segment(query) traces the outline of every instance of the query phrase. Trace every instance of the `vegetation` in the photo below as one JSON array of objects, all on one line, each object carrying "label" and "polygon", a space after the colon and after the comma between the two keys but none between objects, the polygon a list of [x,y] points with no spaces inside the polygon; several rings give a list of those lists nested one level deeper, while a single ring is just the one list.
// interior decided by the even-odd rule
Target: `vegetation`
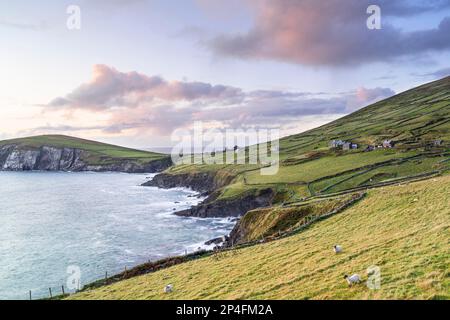
[{"label": "vegetation", "polygon": [[[96,289],[86,291],[69,297],[73,299],[446,299],[450,298],[449,257],[448,249],[450,206],[448,199],[450,192],[450,175],[418,182],[369,190],[367,197],[345,211],[315,224],[298,234],[265,244],[227,251]],[[366,269],[374,264],[381,268],[381,288],[377,290],[368,289],[364,283],[350,289],[342,277],[346,274],[358,273],[366,280]],[[174,291],[168,295],[163,292],[164,285],[174,284]],[[337,255],[332,251],[335,244],[343,245],[343,253]]]},{"label": "vegetation", "polygon": [[344,207],[348,204],[352,203],[354,199],[358,199],[360,194],[350,194],[332,198],[305,201],[287,206],[277,206],[273,207],[256,209],[248,212],[242,218],[239,223],[240,228],[246,231],[244,235],[246,237],[240,241],[246,243],[257,241],[259,239],[264,240],[291,233],[307,225],[320,217],[330,214]]},{"label": "vegetation", "polygon": [[[367,186],[437,171],[446,172],[449,168],[450,128],[450,76],[408,91],[360,110],[326,125],[309,131],[281,139],[280,144],[280,169],[275,176],[261,176],[257,165],[210,165],[206,164],[180,165],[170,168],[167,172],[171,174],[180,174],[200,172],[213,172],[223,175],[230,175],[234,177],[234,181],[220,190],[220,199],[241,197],[246,193],[265,188],[277,188],[278,191],[287,192],[295,199],[342,191],[361,186]],[[335,139],[351,141],[360,144],[359,150],[343,151],[329,149],[329,142]],[[394,141],[396,146],[392,149],[379,149],[369,152],[364,151],[366,146],[380,144],[387,139]],[[432,144],[437,140],[443,140],[443,144],[437,147]],[[238,156],[243,157],[248,156],[243,149]]]},{"label": "vegetation", "polygon": [[[222,187],[215,191],[213,201],[228,199],[239,200],[250,194],[257,195],[260,190],[273,189],[276,195],[272,207],[249,211],[241,220],[245,241],[271,240],[284,233],[290,236],[255,246],[245,246],[199,257],[193,260],[143,275],[92,290],[88,290],[71,297],[77,299],[359,299],[448,299],[450,294],[448,268],[450,260],[448,253],[450,176],[444,176],[450,171],[450,77],[408,91],[360,110],[343,118],[313,130],[285,138],[280,141],[280,169],[275,176],[261,176],[257,165],[232,165],[187,164],[174,166],[165,172],[172,175],[205,173],[214,174]],[[380,290],[369,290],[364,284],[349,289],[343,278],[345,274],[358,273],[367,279],[366,269],[373,265],[381,267],[382,283]],[[334,138],[359,143],[360,149],[347,151],[330,149],[329,142]],[[355,196],[355,192],[367,192],[367,196],[344,211],[337,210]],[[394,149],[377,148],[373,151],[365,151],[366,146],[382,144],[385,139],[395,141]],[[335,255],[331,249],[337,243],[344,247],[343,254]],[[323,217],[305,228],[305,219],[311,216]],[[164,294],[162,288],[171,282],[175,289],[172,294]],[[249,157],[245,150],[237,156]],[[418,182],[411,181],[428,178]]]},{"label": "vegetation", "polygon": [[24,149],[37,149],[43,146],[48,146],[58,148],[74,148],[87,151],[88,155],[87,159],[83,159],[92,165],[113,163],[118,160],[128,160],[143,163],[161,159],[167,156],[162,154],[127,148],[104,143],[72,137],[60,135],[40,135],[42,136],[37,136],[0,141],[0,147],[6,145],[15,144]]}]

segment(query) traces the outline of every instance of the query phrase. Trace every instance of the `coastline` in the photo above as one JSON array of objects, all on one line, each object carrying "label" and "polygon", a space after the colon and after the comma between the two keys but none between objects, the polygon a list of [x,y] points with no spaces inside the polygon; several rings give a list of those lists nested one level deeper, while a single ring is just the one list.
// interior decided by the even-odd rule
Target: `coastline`
[{"label": "coastline", "polygon": [[184,188],[189,188],[200,193],[207,197],[203,202],[189,209],[180,211],[174,213],[180,216],[188,217],[211,218],[239,218],[249,211],[261,207],[271,206],[276,194],[274,190],[270,188],[263,189],[256,193],[249,194],[245,194],[240,197],[226,199],[220,198],[220,189],[231,183],[235,177],[231,175],[225,175],[215,172],[202,172],[194,173],[173,175],[166,173],[158,173],[153,179],[142,184],[142,186],[158,187],[164,189],[170,189],[178,187]]},{"label": "coastline", "polygon": [[[28,290],[32,290],[34,298],[45,297],[49,286],[53,287],[55,294],[59,293],[62,285],[66,280],[65,272],[67,265],[77,264],[83,269],[82,284],[89,283],[102,278],[106,271],[111,275],[122,272],[125,266],[129,269],[150,261],[156,261],[187,253],[191,254],[201,246],[202,250],[210,249],[203,244],[212,238],[228,234],[233,226],[229,221],[224,224],[193,218],[188,219],[174,215],[173,212],[192,207],[204,200],[200,193],[188,188],[177,188],[173,190],[157,190],[140,187],[141,183],[155,174],[121,174],[117,172],[103,172],[99,175],[95,172],[81,172],[81,176],[66,172],[29,171],[23,176],[21,172],[5,172],[1,175],[6,191],[10,182],[19,183],[26,192],[36,189],[42,194],[45,190],[59,188],[63,193],[51,193],[55,195],[44,201],[38,201],[39,206],[34,209],[35,215],[29,215],[30,209],[17,216],[19,222],[25,219],[37,221],[37,217],[55,217],[63,222],[72,216],[72,210],[59,215],[58,208],[52,205],[52,199],[64,199],[68,194],[68,201],[76,200],[75,205],[68,205],[79,218],[70,224],[70,229],[79,228],[84,224],[91,232],[74,237],[67,241],[55,242],[56,237],[50,237],[52,243],[58,243],[56,251],[63,247],[77,248],[69,255],[59,253],[61,263],[53,263],[53,258],[28,271],[20,267],[17,272],[26,272],[30,275],[22,281],[13,273],[8,273],[4,283],[4,297],[26,298]],[[57,222],[54,227],[52,223],[45,228],[33,228],[34,237],[42,238],[46,235],[61,234],[65,228],[56,228],[61,223]],[[100,193],[86,202],[89,207],[97,202],[100,207],[84,210],[76,209],[78,203],[96,190]],[[37,278],[36,268],[48,270],[57,269],[57,277]],[[15,191],[10,189],[7,194],[10,201],[6,202],[5,211],[14,212],[8,208],[14,208],[16,202],[10,193]],[[35,198],[23,201],[22,208],[34,208]],[[110,243],[109,236],[115,230],[110,227],[118,228],[118,239]],[[9,287],[17,280],[21,283],[15,291],[7,292]],[[104,261],[103,255],[107,253],[108,247],[113,250],[112,255]],[[33,256],[29,256],[23,263],[32,265]],[[127,239],[123,238],[128,231],[137,231]],[[87,246],[76,239],[90,239]],[[17,201],[22,201],[20,195],[21,191],[16,191]],[[6,266],[3,271],[8,272],[9,260],[5,260]],[[86,224],[81,221],[92,218],[92,223]],[[133,204],[127,209],[125,200]],[[107,212],[103,205],[114,210]],[[80,194],[72,192],[76,190],[84,190]],[[47,212],[44,207],[50,207],[54,209]],[[54,251],[49,245],[46,250]],[[120,254],[122,261],[116,260]],[[97,213],[105,211],[104,216]],[[106,226],[99,229],[94,226]],[[133,242],[141,243],[133,246]],[[121,185],[127,189],[122,190]],[[96,266],[85,268],[95,264]]]},{"label": "coastline", "polygon": [[[148,178],[141,186],[152,188],[157,188],[161,190],[175,190],[192,192],[193,194],[189,196],[200,200],[186,209],[177,210],[171,213],[177,216],[192,219],[206,220],[211,219],[221,221],[227,220],[228,222],[233,223],[233,227],[228,233],[216,238],[210,239],[190,245],[187,247],[185,252],[189,252],[191,248],[190,254],[200,250],[212,251],[219,245],[224,245],[235,227],[240,218],[232,215],[214,216],[202,216],[186,214],[204,206],[204,205],[210,201],[211,197],[211,193],[216,190],[207,184],[203,185],[194,183],[186,182],[186,180],[179,180],[183,182],[173,184],[168,180],[164,179],[158,181],[164,181],[163,183],[159,182],[155,183],[154,179],[157,177],[165,176],[165,174],[157,173],[147,173],[154,176]],[[161,187],[163,185],[167,186],[169,187]]]},{"label": "coastline", "polygon": [[[185,218],[206,220],[211,219],[230,219],[230,222],[234,222],[234,226],[227,235],[217,238],[204,241],[201,243],[194,243],[188,246],[194,250],[190,252],[186,249],[184,254],[172,255],[167,256],[155,261],[150,261],[133,266],[131,269],[116,273],[108,277],[91,282],[83,286],[78,292],[89,290],[114,283],[119,281],[153,272],[179,264],[205,257],[214,254],[216,248],[223,250],[230,250],[227,241],[240,220],[235,217],[230,216],[226,217],[206,217],[184,216]],[[151,185],[155,177],[165,175],[160,173],[147,173],[147,175],[153,175],[153,177],[147,177],[147,181],[140,186],[151,187],[166,190],[171,190],[188,191],[193,193],[191,196],[200,200],[188,209],[172,212],[172,214],[184,217],[178,213],[200,206],[209,198],[208,194],[214,191],[214,189],[204,189],[204,187],[198,188],[196,184],[181,183],[171,187],[163,187]],[[62,299],[70,295],[70,294],[54,296],[55,300]],[[219,238],[224,239],[218,243]]]}]

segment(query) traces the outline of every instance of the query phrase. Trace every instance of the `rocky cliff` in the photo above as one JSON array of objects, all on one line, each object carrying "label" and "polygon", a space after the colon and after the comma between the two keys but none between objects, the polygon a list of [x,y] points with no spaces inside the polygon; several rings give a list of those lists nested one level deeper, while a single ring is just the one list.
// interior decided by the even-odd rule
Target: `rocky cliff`
[{"label": "rocky cliff", "polygon": [[193,172],[191,173],[177,174],[163,173],[159,174],[149,181],[143,184],[143,186],[152,186],[167,189],[179,187],[185,187],[203,193],[210,193],[227,185],[235,178],[232,176],[218,172]]},{"label": "rocky cliff", "polygon": [[220,189],[231,183],[234,178],[234,176],[218,171],[216,172],[197,172],[178,174],[162,173],[156,176],[150,181],[143,184],[145,186],[152,186],[169,189],[167,188],[185,187],[209,195],[202,203],[189,209],[174,213],[181,216],[203,217],[201,218],[216,217],[240,217],[248,211],[253,209],[270,205],[276,193],[271,189],[261,190],[258,192],[231,199],[220,199]]},{"label": "rocky cliff", "polygon": [[240,197],[229,199],[215,199],[215,194],[207,198],[205,201],[198,205],[186,210],[177,212],[174,214],[181,216],[199,217],[203,218],[214,217],[242,217],[247,211],[263,207],[270,206],[275,195],[273,189],[265,189],[255,194],[250,194]]},{"label": "rocky cliff", "polygon": [[99,172],[106,171],[111,171],[135,173],[142,172],[159,172],[164,170],[172,164],[170,158],[152,161],[147,163],[139,163],[135,161],[125,160],[109,161],[104,164],[92,164],[83,159],[88,158],[88,152],[80,149],[72,148],[59,148],[48,146],[43,146],[39,148],[25,148],[12,144],[6,145],[0,147],[0,170],[7,171],[28,171],[33,170],[56,171],[95,171]]}]

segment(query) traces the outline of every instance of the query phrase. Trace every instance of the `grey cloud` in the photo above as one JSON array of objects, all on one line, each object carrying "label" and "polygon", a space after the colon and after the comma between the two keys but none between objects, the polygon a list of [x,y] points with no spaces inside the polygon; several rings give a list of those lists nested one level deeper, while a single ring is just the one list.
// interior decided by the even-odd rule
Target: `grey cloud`
[{"label": "grey cloud", "polygon": [[176,128],[187,126],[196,121],[202,121],[229,126],[247,126],[257,124],[273,125],[287,123],[304,116],[346,114],[368,104],[393,95],[393,91],[388,88],[360,88],[355,91],[337,94],[267,90],[245,91],[239,88],[200,82],[189,82],[169,81],[157,76],[148,76],[135,72],[123,73],[102,64],[94,67],[94,76],[92,80],[80,86],[65,96],[54,99],[45,107],[43,111],[66,110],[85,110],[95,112],[106,112],[110,117],[105,126],[95,128],[110,133],[119,133],[127,129],[150,130],[167,135]]},{"label": "grey cloud", "polygon": [[445,77],[450,76],[450,67],[448,68],[443,68],[429,73],[421,74],[418,76],[425,77],[431,77],[435,79],[440,79]]},{"label": "grey cloud", "polygon": [[241,94],[241,90],[233,87],[221,85],[212,85],[207,83],[197,82],[187,82],[173,81],[169,82],[158,76],[148,76],[135,72],[120,72],[113,68],[103,65],[94,65],[93,78],[90,82],[81,85],[70,93],[63,97],[58,97],[49,102],[47,106],[50,108],[62,108],[66,107],[93,110],[106,110],[111,108],[124,106],[128,107],[150,102],[156,99],[172,101],[191,101],[196,100],[215,101],[225,101],[229,98],[238,99]]},{"label": "grey cloud", "polygon": [[[221,35],[208,41],[208,45],[216,54],[247,59],[267,59],[307,65],[351,65],[382,61],[388,61],[405,56],[413,56],[434,51],[450,50],[450,17],[444,18],[435,28],[410,32],[400,30],[389,24],[387,19],[382,19],[382,30],[369,30],[366,26],[366,9],[373,2],[368,0],[350,0],[346,1],[332,0],[321,2],[313,0],[280,0],[276,1],[262,0],[253,2],[257,17],[254,27],[246,33],[234,35]],[[377,1],[382,10],[382,17],[391,16],[409,16],[427,11],[435,11],[450,8],[450,0],[425,2],[413,1],[389,1]]]}]

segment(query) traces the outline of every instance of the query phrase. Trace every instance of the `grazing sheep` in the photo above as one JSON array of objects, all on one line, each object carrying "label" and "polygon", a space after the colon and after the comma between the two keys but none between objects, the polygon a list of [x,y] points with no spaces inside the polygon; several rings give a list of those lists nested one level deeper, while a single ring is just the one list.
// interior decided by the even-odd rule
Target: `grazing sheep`
[{"label": "grazing sheep", "polygon": [[167,293],[171,293],[173,290],[173,285],[171,284],[167,285],[166,285],[164,289],[164,292]]},{"label": "grazing sheep", "polygon": [[357,274],[355,274],[351,276],[345,275],[344,278],[348,282],[349,286],[351,286],[355,284],[359,284],[361,281],[361,279],[359,275]]},{"label": "grazing sheep", "polygon": [[337,254],[342,252],[343,248],[342,250],[342,246],[338,245],[336,245],[332,248],[334,248],[334,252]]}]

